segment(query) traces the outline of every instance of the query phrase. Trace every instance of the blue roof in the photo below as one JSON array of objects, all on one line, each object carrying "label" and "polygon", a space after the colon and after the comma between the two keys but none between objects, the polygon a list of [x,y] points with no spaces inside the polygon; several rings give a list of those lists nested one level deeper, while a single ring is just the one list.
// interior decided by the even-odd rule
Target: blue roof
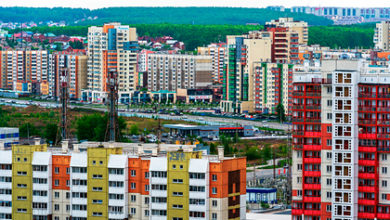
[{"label": "blue roof", "polygon": [[272,193],[277,192],[277,189],[275,188],[247,188],[246,192],[249,193]]}]

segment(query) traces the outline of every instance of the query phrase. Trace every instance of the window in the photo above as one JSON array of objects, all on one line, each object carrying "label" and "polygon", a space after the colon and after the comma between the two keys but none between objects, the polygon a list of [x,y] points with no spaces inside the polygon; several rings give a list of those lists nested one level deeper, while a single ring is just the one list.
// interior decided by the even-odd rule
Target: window
[{"label": "window", "polygon": [[176,169],[176,165],[174,163],[172,166],[172,169]]},{"label": "window", "polygon": [[70,180],[66,180],[66,186],[69,187],[70,185]]},{"label": "window", "polygon": [[327,198],[332,198],[332,193],[331,192],[327,192]]},{"label": "window", "polygon": [[382,154],[382,161],[386,161],[387,159],[387,154]]},{"label": "window", "polygon": [[72,172],[75,173],[87,173],[87,167],[72,167]]},{"label": "window", "polygon": [[175,204],[174,205],[173,203],[172,208],[177,209],[183,209],[183,205]]},{"label": "window", "polygon": [[217,220],[217,213],[212,213],[212,220]]},{"label": "window", "polygon": [[183,169],[183,165],[180,165],[180,169]]},{"label": "window", "polygon": [[18,171],[17,174],[19,176],[26,176],[27,174],[27,172],[23,171]]},{"label": "window", "polygon": [[59,204],[54,204],[54,209],[55,211],[59,211],[60,209],[60,208]]},{"label": "window", "polygon": [[102,179],[103,178],[101,174],[93,174],[92,178],[95,179]]},{"label": "window", "polygon": [[300,197],[302,196],[302,190],[297,190],[297,196]]},{"label": "window", "polygon": [[149,197],[145,197],[144,200],[144,204],[149,204]]},{"label": "window", "polygon": [[173,192],[173,194],[172,192],[173,196],[183,196],[183,192]]},{"label": "window", "polygon": [[327,152],[326,156],[327,154],[327,159],[332,159],[332,153],[331,152]]},{"label": "window", "polygon": [[96,165],[96,161],[94,159],[92,162],[93,165]]},{"label": "window", "polygon": [[93,212],[93,214],[91,215],[96,216],[102,216],[102,213],[100,212]]},{"label": "window", "polygon": [[19,196],[18,195],[17,200],[23,200],[21,201],[26,200],[27,200],[27,197],[25,196]]},{"label": "window", "polygon": [[124,198],[123,194],[109,194],[109,199],[118,200],[123,200]]},{"label": "window", "polygon": [[382,180],[382,187],[387,187],[387,181],[386,180]]},{"label": "window", "polygon": [[327,184],[328,186],[332,185],[332,179],[327,179]]},{"label": "window", "polygon": [[205,173],[189,173],[189,178],[192,179],[205,179]]},{"label": "window", "polygon": [[136,195],[131,195],[130,199],[132,203],[133,202],[136,202]]},{"label": "window", "polygon": [[70,197],[70,192],[66,192],[66,199],[69,199]]},{"label": "window", "polygon": [[136,176],[136,170],[131,170],[131,176],[134,177]]},{"label": "window", "polygon": [[327,106],[332,106],[332,100],[327,100]]},{"label": "window", "polygon": [[147,218],[149,215],[149,210],[144,210],[144,214]]},{"label": "window", "polygon": [[302,164],[297,164],[297,168],[298,170],[302,170]]},{"label": "window", "polygon": [[212,176],[212,181],[217,181],[217,176],[218,175],[214,174]]},{"label": "window", "polygon": [[120,188],[124,187],[124,182],[120,181],[109,181],[109,187],[115,187]]},{"label": "window", "polygon": [[55,173],[58,174],[59,174],[59,167],[55,167]]},{"label": "window", "polygon": [[327,205],[326,207],[326,211],[329,212],[331,212],[332,209],[331,208],[332,206],[331,205]]},{"label": "window", "polygon": [[92,203],[95,204],[102,204],[103,201],[101,200],[92,200]]},{"label": "window", "polygon": [[332,146],[332,139],[327,139],[327,146]]},{"label": "window", "polygon": [[99,161],[99,164],[102,165],[103,165],[103,161]]},{"label": "window", "polygon": [[212,189],[212,194],[217,194],[217,189],[218,188],[214,187]]},{"label": "window", "polygon": [[327,119],[330,120],[332,119],[332,113],[327,113]]},{"label": "window", "polygon": [[133,215],[137,214],[136,213],[136,208],[131,208],[130,210],[130,214]]},{"label": "window", "polygon": [[147,183],[145,186],[145,190],[146,192],[149,191],[149,185]]},{"label": "window", "polygon": [[382,174],[387,174],[387,167],[382,167]]},{"label": "window", "polygon": [[[39,196],[46,197],[47,195],[47,191],[33,190],[33,196]],[[9,194],[11,194],[12,190],[11,192],[11,189]],[[5,193],[1,193],[1,192],[0,190],[0,194],[3,194]]]},{"label": "window", "polygon": [[173,183],[183,183],[183,179],[173,179]]},{"label": "window", "polygon": [[145,179],[149,179],[149,172],[145,172]]},{"label": "window", "polygon": [[205,205],[205,200],[203,199],[189,199],[189,204],[194,205]]},{"label": "window", "polygon": [[167,185],[156,184],[152,184],[152,190],[159,190],[166,191],[167,189]]},{"label": "window", "polygon": [[59,180],[56,179],[54,182],[55,186],[59,186]]},{"label": "window", "polygon": [[302,177],[297,177],[297,183],[301,183],[302,181]]},{"label": "window", "polygon": [[205,187],[203,186],[190,186],[189,189],[189,191],[196,192],[205,192]]},{"label": "window", "polygon": [[59,198],[60,197],[60,193],[59,192],[55,192],[54,195],[55,198]]},{"label": "window", "polygon": [[66,174],[70,174],[70,168],[68,166],[66,169]]},{"label": "window", "polygon": [[213,207],[217,207],[218,205],[218,201],[216,200],[212,200],[212,205]]},{"label": "window", "polygon": [[136,189],[136,183],[132,182],[131,185],[131,189]]},{"label": "window", "polygon": [[381,195],[382,199],[383,200],[387,200],[387,194],[383,194]]},{"label": "window", "polygon": [[104,189],[101,187],[94,187],[93,186],[92,191],[101,191]]},{"label": "window", "polygon": [[330,173],[332,172],[332,166],[331,165],[327,165],[326,168],[327,168],[327,172]]}]

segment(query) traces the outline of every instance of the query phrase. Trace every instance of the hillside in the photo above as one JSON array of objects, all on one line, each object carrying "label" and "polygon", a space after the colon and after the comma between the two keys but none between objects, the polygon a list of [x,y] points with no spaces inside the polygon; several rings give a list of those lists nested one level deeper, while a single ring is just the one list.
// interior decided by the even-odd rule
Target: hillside
[{"label": "hillside", "polygon": [[[27,22],[32,21],[36,22],[55,21],[53,22],[65,21],[72,26],[76,20],[78,25],[100,25],[105,22],[116,21],[128,24],[154,24],[158,23],[191,24],[237,24],[256,23],[263,24],[267,21],[281,17],[293,17],[297,20],[302,20],[306,21],[311,25],[329,25],[333,22],[325,18],[315,16],[301,13],[281,12],[273,11],[268,9],[246,8],[210,7],[120,7],[106,8],[93,10],[74,8],[38,8],[16,7],[0,7],[0,20],[4,22]],[[89,20],[88,17],[93,18],[98,17],[94,20]]]}]

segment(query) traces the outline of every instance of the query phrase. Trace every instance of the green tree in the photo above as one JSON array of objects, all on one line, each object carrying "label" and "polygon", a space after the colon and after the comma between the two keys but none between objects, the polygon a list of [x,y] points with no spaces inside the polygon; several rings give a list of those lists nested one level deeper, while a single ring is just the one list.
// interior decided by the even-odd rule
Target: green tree
[{"label": "green tree", "polygon": [[133,124],[132,126],[131,124],[130,130],[130,134],[133,135],[138,135],[139,133],[139,128],[137,124]]},{"label": "green tree", "polygon": [[47,143],[55,143],[58,132],[58,128],[57,124],[54,124],[50,123],[48,124],[47,124],[44,130],[44,138],[45,138]]},{"label": "green tree", "polygon": [[279,122],[282,123],[285,121],[285,112],[283,104],[279,103],[276,108],[276,110]]},{"label": "green tree", "polygon": [[250,147],[246,152],[247,161],[248,160],[256,160],[261,158],[262,154],[261,155],[261,150],[257,147]]}]

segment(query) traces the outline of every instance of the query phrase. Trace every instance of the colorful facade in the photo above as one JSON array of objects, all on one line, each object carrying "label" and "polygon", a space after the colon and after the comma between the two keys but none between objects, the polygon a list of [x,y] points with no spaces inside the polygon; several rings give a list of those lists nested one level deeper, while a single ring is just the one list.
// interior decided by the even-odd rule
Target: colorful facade
[{"label": "colorful facade", "polygon": [[390,88],[389,67],[374,65],[360,60],[329,60],[322,62],[321,70],[317,72],[307,72],[294,75],[293,107],[293,198],[292,219],[390,219],[388,176],[388,164],[389,134],[388,130]]},{"label": "colorful facade", "polygon": [[2,150],[0,156],[0,203],[0,219],[48,219],[63,220],[74,219],[78,220],[95,219],[210,219],[216,220],[233,219],[245,219],[246,211],[246,158],[225,158],[221,149],[218,156],[202,155],[202,151],[187,151],[191,148],[175,150],[163,154],[147,153],[141,145],[134,155],[134,150],[124,149],[121,144],[111,143],[103,143],[103,145],[96,144],[78,148],[71,152],[65,148],[61,151],[49,149],[44,145],[13,146],[12,150]]}]

